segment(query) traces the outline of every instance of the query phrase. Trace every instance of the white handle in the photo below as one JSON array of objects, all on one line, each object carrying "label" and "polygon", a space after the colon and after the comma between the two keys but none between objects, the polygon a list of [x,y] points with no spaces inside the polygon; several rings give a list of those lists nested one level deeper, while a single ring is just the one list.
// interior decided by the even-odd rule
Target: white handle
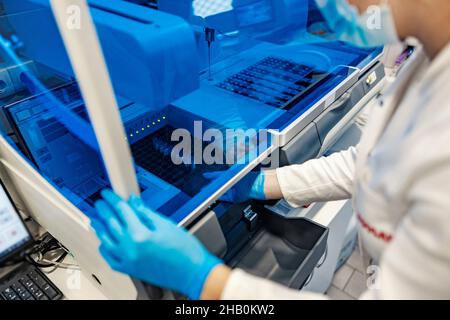
[{"label": "white handle", "polygon": [[[90,10],[86,0],[51,0],[51,7],[56,20],[75,74],[79,84],[98,142],[108,175],[113,188],[117,194],[126,199],[132,194],[139,195],[139,189],[133,164],[131,152],[126,139],[126,135],[103,54],[92,18],[90,14]],[[69,9],[75,9],[80,19],[79,28],[69,25],[73,12]]]}]

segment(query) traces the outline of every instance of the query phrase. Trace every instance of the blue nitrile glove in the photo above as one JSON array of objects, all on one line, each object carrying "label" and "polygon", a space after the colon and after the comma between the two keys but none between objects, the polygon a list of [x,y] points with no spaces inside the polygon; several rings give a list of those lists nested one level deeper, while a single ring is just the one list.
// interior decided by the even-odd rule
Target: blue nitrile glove
[{"label": "blue nitrile glove", "polygon": [[192,235],[172,222],[167,218],[156,213],[146,207],[140,198],[133,195],[127,203],[110,190],[104,190],[101,195],[104,199],[96,202],[97,216],[91,217],[91,223],[101,241],[100,252],[109,265],[115,270],[157,286],[174,290],[186,295],[192,299],[199,299],[205,282],[209,274],[215,266],[221,264],[220,260],[208,252],[206,248]]},{"label": "blue nitrile glove", "polygon": [[[265,176],[263,171],[257,172],[252,171],[243,178],[219,199],[226,202],[241,203],[251,199],[260,200],[267,200],[264,191],[264,186]],[[217,172],[204,173],[204,177],[210,180],[213,180],[221,176],[224,173],[219,171]]]}]

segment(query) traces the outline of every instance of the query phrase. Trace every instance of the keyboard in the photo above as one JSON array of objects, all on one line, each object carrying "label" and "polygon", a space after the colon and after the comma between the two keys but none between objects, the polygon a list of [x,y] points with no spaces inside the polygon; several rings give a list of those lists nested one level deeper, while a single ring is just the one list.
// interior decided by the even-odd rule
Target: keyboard
[{"label": "keyboard", "polygon": [[315,69],[311,67],[275,57],[268,57],[228,78],[216,85],[217,87],[251,99],[270,106],[282,109],[286,109],[291,101],[313,88],[319,81],[325,77],[326,73]]},{"label": "keyboard", "polygon": [[36,267],[28,263],[23,263],[0,280],[0,300],[58,300],[64,296],[59,289]]}]

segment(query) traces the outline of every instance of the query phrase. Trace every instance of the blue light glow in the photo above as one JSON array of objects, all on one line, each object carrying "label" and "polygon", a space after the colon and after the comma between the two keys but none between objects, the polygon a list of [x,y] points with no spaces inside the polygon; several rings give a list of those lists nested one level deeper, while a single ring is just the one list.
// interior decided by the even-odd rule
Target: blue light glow
[{"label": "blue light glow", "polygon": [[205,17],[229,11],[233,9],[232,0],[194,0],[193,4],[194,12],[195,16]]}]

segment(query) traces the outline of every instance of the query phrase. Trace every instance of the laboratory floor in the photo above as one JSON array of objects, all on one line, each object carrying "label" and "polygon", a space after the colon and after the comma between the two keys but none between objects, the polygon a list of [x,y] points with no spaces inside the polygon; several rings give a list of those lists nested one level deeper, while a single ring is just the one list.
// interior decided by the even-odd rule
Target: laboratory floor
[{"label": "laboratory floor", "polygon": [[346,263],[336,272],[331,285],[326,294],[332,299],[339,300],[355,300],[366,290],[366,280],[363,272],[362,261],[357,245],[354,251]]}]

